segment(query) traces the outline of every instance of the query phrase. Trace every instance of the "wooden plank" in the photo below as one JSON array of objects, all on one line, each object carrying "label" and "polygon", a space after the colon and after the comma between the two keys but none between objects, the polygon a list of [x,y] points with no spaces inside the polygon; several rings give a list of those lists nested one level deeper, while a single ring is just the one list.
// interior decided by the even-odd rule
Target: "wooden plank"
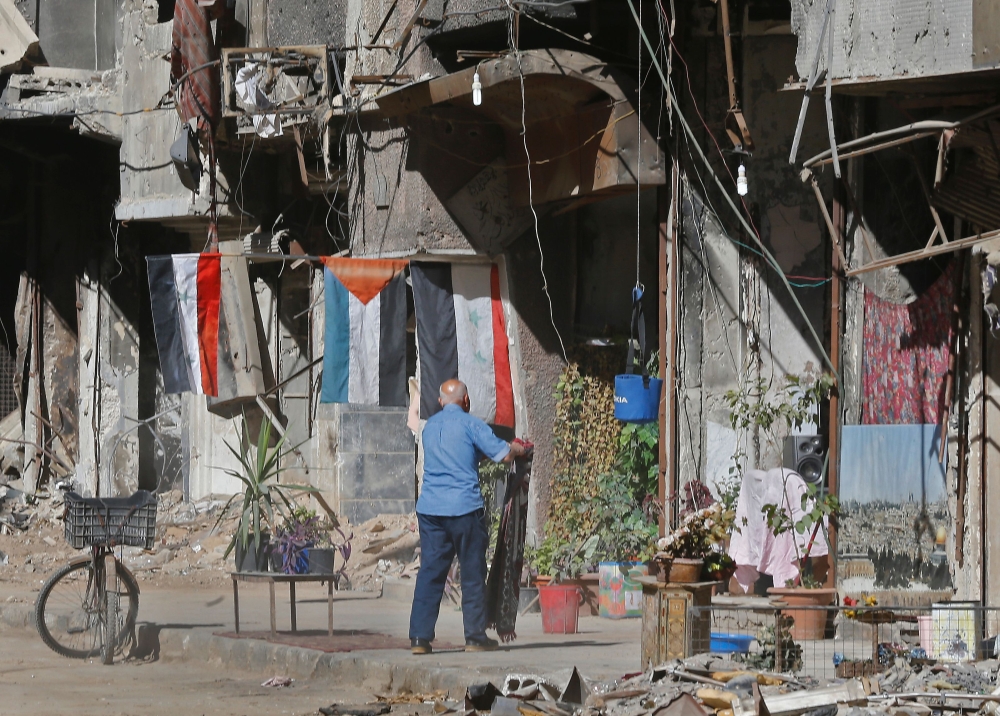
[{"label": "wooden plank", "polygon": [[801,691],[788,694],[780,694],[762,695],[760,712],[762,716],[797,716],[813,709],[841,704],[850,705],[865,705],[872,689],[866,680],[852,679],[844,683],[826,688]]}]

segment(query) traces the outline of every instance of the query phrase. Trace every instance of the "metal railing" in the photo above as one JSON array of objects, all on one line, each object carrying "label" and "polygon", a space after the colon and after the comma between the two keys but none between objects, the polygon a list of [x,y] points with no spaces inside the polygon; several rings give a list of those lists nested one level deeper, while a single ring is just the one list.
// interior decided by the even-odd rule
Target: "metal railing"
[{"label": "metal railing", "polygon": [[971,661],[997,657],[997,636],[1000,632],[1000,608],[982,606],[972,602],[949,602],[923,607],[884,607],[737,605],[716,604],[690,608],[692,654],[715,652],[757,670],[800,674],[822,678],[845,678],[881,673],[901,659],[916,664]]}]

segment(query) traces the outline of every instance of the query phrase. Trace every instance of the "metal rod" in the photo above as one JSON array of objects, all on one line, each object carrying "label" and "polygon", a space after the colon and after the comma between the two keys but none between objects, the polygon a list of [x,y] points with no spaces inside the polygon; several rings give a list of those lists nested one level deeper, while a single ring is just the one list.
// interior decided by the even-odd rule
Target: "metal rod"
[{"label": "metal rod", "polygon": [[[893,140],[839,155],[839,159],[843,160],[865,155],[897,146],[906,144],[926,137],[935,135],[937,131],[928,131],[899,139]],[[830,156],[826,158],[812,163],[807,163],[803,166],[814,167],[823,166],[834,162]]]},{"label": "metal rod", "polygon": [[[834,37],[834,31],[827,32],[828,52],[826,79],[825,102],[828,132],[832,162],[836,179],[841,179],[841,169],[837,149],[837,145],[834,125],[832,101],[832,77]],[[835,17],[835,0],[829,12],[831,17]]]},{"label": "metal rod", "polygon": [[[824,198],[816,180],[815,176],[810,176],[810,182],[812,187],[835,248],[838,254],[842,266],[847,266],[847,261],[843,251],[841,238],[839,233],[832,220]],[[833,370],[836,375],[837,371],[835,366]]]},{"label": "metal rod", "polygon": [[810,99],[810,93],[813,89],[817,80],[819,63],[822,53],[822,43],[827,30],[829,20],[835,0],[828,0],[819,36],[817,42],[817,49],[809,79],[806,86],[789,156],[789,164],[795,163]]},{"label": "metal rod", "polygon": [[985,242],[1000,238],[1000,229],[974,236],[925,249],[910,252],[873,262],[846,272],[847,277],[871,271],[903,264],[972,247]]}]

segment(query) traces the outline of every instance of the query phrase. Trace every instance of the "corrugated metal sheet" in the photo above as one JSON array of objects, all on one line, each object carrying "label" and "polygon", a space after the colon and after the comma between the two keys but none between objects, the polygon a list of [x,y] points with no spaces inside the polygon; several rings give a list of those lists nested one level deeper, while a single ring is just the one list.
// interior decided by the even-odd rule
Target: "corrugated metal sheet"
[{"label": "corrugated metal sheet", "polygon": [[957,130],[949,145],[952,152],[950,171],[932,196],[932,202],[939,209],[957,216],[983,230],[1000,229],[1000,128],[996,119],[965,126]]}]

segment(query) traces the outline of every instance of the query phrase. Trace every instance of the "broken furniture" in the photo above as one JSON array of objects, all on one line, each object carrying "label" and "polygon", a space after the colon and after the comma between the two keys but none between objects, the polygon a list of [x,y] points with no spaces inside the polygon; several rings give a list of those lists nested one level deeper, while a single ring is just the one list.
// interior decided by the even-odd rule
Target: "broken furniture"
[{"label": "broken furniture", "polygon": [[234,602],[235,632],[240,634],[239,599],[239,582],[267,582],[269,587],[270,609],[270,630],[272,638],[277,635],[276,622],[275,595],[275,583],[287,583],[289,587],[291,632],[297,632],[296,596],[296,584],[303,582],[327,582],[328,620],[328,635],[333,637],[333,590],[335,581],[339,581],[337,575],[323,574],[292,574],[261,572],[232,572],[231,576],[233,585]]},{"label": "broken furniture", "polygon": [[655,577],[639,577],[635,580],[642,585],[643,594],[642,609],[641,664],[643,669],[652,664],[661,664],[673,659],[682,659],[694,654],[697,647],[706,652],[710,645],[711,618],[711,600],[713,588],[723,583],[714,581],[691,583],[662,583]]}]

